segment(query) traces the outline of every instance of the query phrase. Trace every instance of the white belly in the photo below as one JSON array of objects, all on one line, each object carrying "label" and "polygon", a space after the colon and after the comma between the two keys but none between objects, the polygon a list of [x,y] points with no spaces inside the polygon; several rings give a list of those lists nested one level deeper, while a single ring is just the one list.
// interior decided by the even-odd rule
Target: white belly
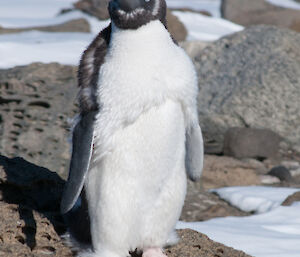
[{"label": "white belly", "polygon": [[155,200],[165,182],[183,161],[184,149],[184,141],[185,131],[182,111],[180,105],[170,101],[158,108],[153,108],[147,113],[143,115],[132,125],[121,131],[118,131],[115,136],[115,151],[103,161],[103,167],[109,180],[113,180],[112,183],[118,183],[128,190],[133,189],[136,196],[140,195],[141,201],[150,200]]},{"label": "white belly", "polygon": [[[112,152],[99,163],[92,161],[86,186],[90,209],[90,213],[92,224],[92,233],[97,234],[93,238],[93,244],[107,245],[112,240],[120,245],[124,242],[124,248],[129,247],[134,249],[147,241],[155,240],[150,236],[154,236],[164,241],[172,229],[180,213],[185,194],[185,174],[184,163],[185,149],[184,145],[185,137],[184,117],[180,104],[169,100],[161,106],[154,107],[137,119],[137,121],[124,129],[117,131],[114,136],[114,147]],[[117,238],[115,231],[120,231],[121,238]],[[165,224],[152,224],[163,220]]]}]

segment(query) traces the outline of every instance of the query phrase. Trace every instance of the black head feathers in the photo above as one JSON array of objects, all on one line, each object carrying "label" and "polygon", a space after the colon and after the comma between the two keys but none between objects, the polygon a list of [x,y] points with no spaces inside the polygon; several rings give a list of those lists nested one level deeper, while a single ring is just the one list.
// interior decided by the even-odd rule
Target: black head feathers
[{"label": "black head feathers", "polygon": [[122,29],[136,29],[146,24],[151,21],[156,20],[160,20],[166,27],[166,4],[165,0],[111,0],[108,7],[111,19],[114,24],[118,27]]}]

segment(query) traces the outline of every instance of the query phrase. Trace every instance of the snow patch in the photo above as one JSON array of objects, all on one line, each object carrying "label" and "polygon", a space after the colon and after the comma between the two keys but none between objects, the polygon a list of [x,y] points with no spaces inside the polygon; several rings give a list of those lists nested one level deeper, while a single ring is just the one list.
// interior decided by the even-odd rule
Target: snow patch
[{"label": "snow patch", "polygon": [[81,54],[88,44],[94,37],[92,34],[84,33],[51,33],[35,31],[4,35],[0,35],[0,51],[1,55],[0,62],[0,68],[8,68],[19,65],[25,65],[34,62],[44,62],[42,63],[58,62],[62,64],[78,65]]},{"label": "snow patch", "polygon": [[240,31],[244,29],[244,27],[233,23],[224,19],[220,18],[216,18],[210,17],[196,13],[176,11],[172,13],[177,16],[182,23],[184,24],[188,31],[188,40],[212,41],[216,40],[226,35],[234,33]]},{"label": "snow patch", "polygon": [[280,7],[293,9],[300,10],[300,3],[298,3],[292,0],[264,0],[268,2],[269,2],[269,3]]},{"label": "snow patch", "polygon": [[212,190],[218,193],[221,197],[243,210],[263,211],[267,212],[245,217],[233,217],[217,218],[202,222],[178,222],[176,228],[181,229],[189,228],[205,234],[213,240],[234,248],[245,252],[250,255],[257,257],[300,257],[300,202],[296,202],[291,206],[279,206],[282,201],[287,197],[300,189],[268,187],[231,187]]},{"label": "snow patch", "polygon": [[232,205],[238,208],[243,211],[249,212],[262,213],[269,211],[281,205],[284,200],[290,195],[300,190],[296,188],[280,188],[257,186],[250,186],[246,187],[229,187],[210,190],[219,195],[219,197],[228,202]]},{"label": "snow patch", "polygon": [[250,255],[257,257],[300,257],[300,219],[299,215],[300,211],[300,202],[292,204],[294,205],[286,207],[281,206],[267,213],[245,217],[234,217],[218,218],[203,222],[185,223],[187,222],[178,222],[176,228],[179,229],[189,228],[205,234],[213,240],[234,248],[245,252]]},{"label": "snow patch", "polygon": [[166,0],[167,4],[169,8],[188,8],[197,11],[206,11],[210,13],[213,17],[220,17],[221,15],[220,11],[221,7],[221,0]]}]

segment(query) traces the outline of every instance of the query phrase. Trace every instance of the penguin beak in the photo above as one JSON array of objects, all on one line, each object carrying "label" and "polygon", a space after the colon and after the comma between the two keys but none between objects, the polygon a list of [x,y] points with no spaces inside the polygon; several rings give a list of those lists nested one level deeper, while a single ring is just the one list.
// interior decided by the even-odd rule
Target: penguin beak
[{"label": "penguin beak", "polygon": [[119,9],[120,9],[128,13],[140,7],[141,7],[141,1],[139,0],[116,0],[112,1],[117,5],[118,5]]}]

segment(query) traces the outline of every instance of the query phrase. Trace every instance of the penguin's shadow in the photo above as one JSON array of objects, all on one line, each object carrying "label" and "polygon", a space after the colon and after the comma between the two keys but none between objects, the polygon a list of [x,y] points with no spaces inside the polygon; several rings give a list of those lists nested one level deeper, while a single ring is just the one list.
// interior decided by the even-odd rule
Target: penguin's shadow
[{"label": "penguin's shadow", "polygon": [[34,216],[34,211],[38,212],[49,219],[57,233],[60,235],[66,231],[66,228],[62,218],[59,212],[59,206],[63,187],[65,182],[56,173],[27,161],[20,157],[10,158],[0,155],[0,191],[3,201],[10,204],[16,204],[20,219],[24,221],[24,226],[22,226],[22,231],[26,239],[19,238],[24,242],[19,242],[26,244],[32,249],[36,246],[36,237],[37,225]]}]

